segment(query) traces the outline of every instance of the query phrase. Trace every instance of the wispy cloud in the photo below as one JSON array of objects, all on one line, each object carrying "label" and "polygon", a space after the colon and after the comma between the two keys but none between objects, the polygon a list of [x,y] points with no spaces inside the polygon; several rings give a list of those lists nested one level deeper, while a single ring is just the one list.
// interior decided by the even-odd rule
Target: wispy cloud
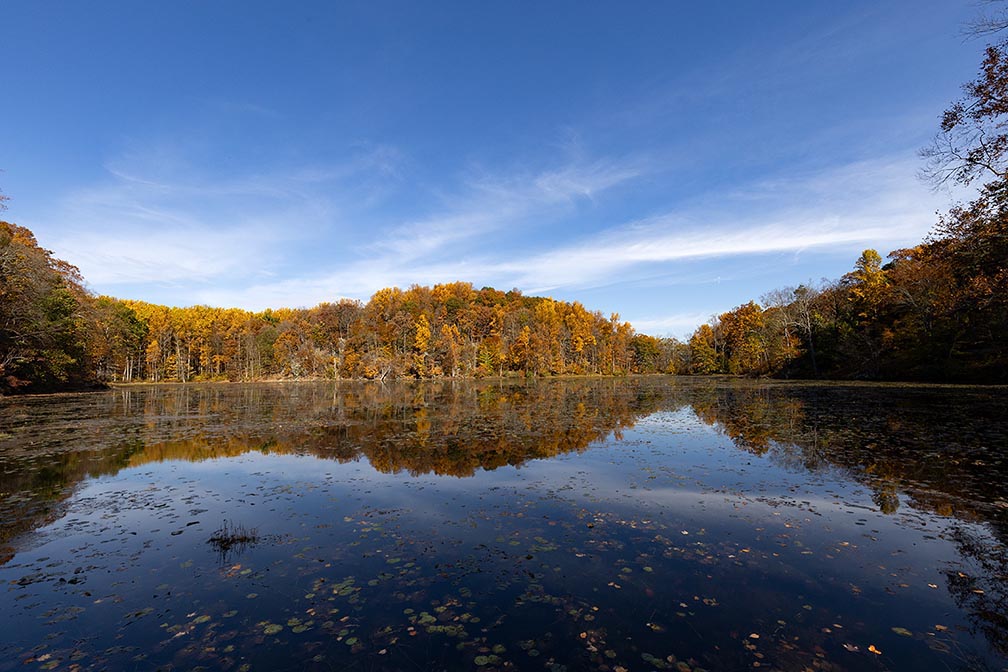
[{"label": "wispy cloud", "polygon": [[655,317],[644,317],[633,320],[633,325],[638,332],[659,336],[674,336],[683,339],[699,325],[710,319],[711,314],[702,312],[684,312]]},{"label": "wispy cloud", "polygon": [[[366,145],[341,163],[274,167],[252,172],[215,176],[189,161],[183,149],[168,145],[136,150],[107,161],[105,181],[68,194],[49,217],[60,224],[48,239],[58,255],[76,263],[96,290],[135,297],[137,287],[177,288],[155,294],[181,296],[175,303],[201,302],[257,308],[281,305],[306,305],[340,296],[366,297],[380,287],[481,276],[502,259],[486,260],[478,253],[488,237],[532,221],[556,221],[592,204],[595,198],[646,173],[646,162],[640,159],[569,161],[551,169],[502,175],[469,172],[448,194],[394,192],[405,181],[401,169],[409,162],[393,147]],[[418,211],[426,201],[429,214],[404,220],[385,213],[383,199],[361,198],[371,188],[401,198],[415,196]],[[319,249],[332,250],[319,262]]]},{"label": "wispy cloud", "polygon": [[263,259],[268,253],[270,241],[263,236],[240,235],[234,230],[210,231],[176,228],[171,231],[156,230],[148,232],[141,238],[110,238],[100,233],[84,233],[62,238],[56,251],[57,255],[73,260],[83,271],[85,278],[93,286],[112,288],[119,285],[155,283],[178,286],[208,282],[220,277],[235,274],[244,274],[245,269]]},{"label": "wispy cloud", "polygon": [[[315,207],[309,202],[281,206],[275,198],[253,189],[243,190],[226,187],[248,198],[247,205],[223,207],[217,201],[232,198],[213,194],[196,195],[188,188],[117,178],[111,185],[75,193],[55,216],[67,224],[55,236],[53,247],[56,254],[77,264],[91,284],[113,290],[118,285],[202,283],[218,278],[245,275],[249,270],[268,267],[269,251],[281,236],[284,222],[303,221],[310,217]],[[273,201],[258,207],[252,206],[254,193],[260,202]],[[178,192],[188,193],[189,204],[183,204]]]},{"label": "wispy cloud", "polygon": [[[397,151],[383,146],[365,148],[339,164],[312,164],[217,176],[187,160],[181,151],[155,146],[146,153],[135,151],[106,162],[107,177],[99,183],[75,190],[55,205],[43,222],[30,222],[35,231],[43,231],[56,254],[77,264],[91,285],[111,293],[146,285],[190,287],[188,294],[193,295],[192,287],[211,282],[249,284],[270,275],[301,242],[326,230],[344,226],[355,208],[361,208],[362,183],[393,180]],[[336,197],[352,187],[355,199]]]},{"label": "wispy cloud", "polygon": [[632,161],[616,162],[595,161],[584,165],[568,165],[558,170],[545,172],[534,179],[534,186],[546,200],[571,200],[578,197],[593,199],[596,194],[639,177],[650,170],[643,158]]},{"label": "wispy cloud", "polygon": [[[629,269],[655,264],[702,258],[712,258],[836,247],[853,248],[887,242],[906,242],[922,229],[917,220],[894,221],[875,216],[845,217],[809,213],[765,221],[760,216],[743,223],[736,219],[708,222],[700,227],[679,215],[670,215],[625,226],[574,246],[552,250],[524,262],[499,264],[498,271],[513,273],[518,285],[534,292],[543,292],[558,288],[612,282]],[[730,225],[743,227],[728,229]]]},{"label": "wispy cloud", "polygon": [[[761,181],[736,192],[717,197],[698,197],[693,204],[645,219],[616,225],[566,244],[519,255],[513,250],[488,250],[482,239],[488,230],[516,219],[557,217],[550,205],[556,201],[537,192],[538,178],[526,185],[524,209],[495,211],[490,203],[510,203],[510,197],[488,200],[468,214],[457,214],[414,226],[408,233],[398,229],[399,240],[374,246],[372,254],[327,273],[260,284],[236,290],[218,289],[201,293],[201,301],[261,307],[268,305],[309,305],[341,295],[365,299],[378,288],[463,280],[502,287],[518,287],[530,293],[546,293],[637,281],[654,285],[654,275],[670,275],[672,284],[688,282],[672,271],[678,262],[791,252],[844,251],[854,254],[865,247],[889,248],[917,242],[933,224],[933,211],[944,202],[915,181],[912,169],[905,162],[885,160],[847,165],[794,180]],[[665,319],[670,330],[696,322],[693,313],[676,322],[670,318],[654,318],[657,329]]]},{"label": "wispy cloud", "polygon": [[757,182],[740,191],[717,198],[699,199],[699,203],[639,221],[615,226],[597,235],[514,262],[501,262],[495,268],[499,274],[510,275],[518,286],[534,292],[615,282],[634,270],[683,260],[823,249],[844,250],[914,244],[933,226],[935,209],[947,204],[943,197],[930,192],[916,180],[908,162],[885,160],[846,165],[798,179]]},{"label": "wispy cloud", "polygon": [[[625,211],[622,191],[639,189],[643,177],[652,183],[675,178],[641,157],[573,159],[538,171],[464,176],[449,194],[415,194],[428,203],[428,213],[415,218],[397,218],[375,203],[360,204],[353,188],[364,176],[378,185],[410,182],[395,173],[405,162],[395,149],[376,148],[341,164],[300,166],[207,181],[178,178],[178,168],[160,172],[136,170],[141,163],[117,162],[107,184],[73,194],[61,215],[77,223],[56,239],[56,253],[78,264],[90,282],[101,290],[133,297],[132,286],[177,285],[177,303],[206,303],[259,309],[272,306],[308,306],[346,296],[365,299],[381,287],[469,280],[480,286],[517,287],[529,293],[561,293],[614,285],[637,285],[648,290],[686,283],[681,268],[694,260],[718,260],[783,252],[850,251],[876,246],[883,251],[918,241],[932,225],[934,210],[948,204],[917,181],[909,158],[859,162],[788,178],[756,180],[729,193],[698,194],[685,201],[667,203],[665,210],[633,221],[615,219],[611,213]],[[674,332],[707,317],[681,311],[638,319],[649,331]],[[592,227],[574,226],[587,214],[595,218]],[[566,236],[541,236],[552,227],[568,231]],[[513,238],[517,243],[501,245],[502,238]]]},{"label": "wispy cloud", "polygon": [[530,220],[549,221],[570,212],[577,198],[593,199],[597,195],[647,174],[649,167],[641,157],[608,161],[599,160],[567,163],[560,168],[537,173],[506,176],[482,175],[465,180],[461,192],[443,198],[440,210],[433,215],[396,226],[384,233],[381,239],[365,247],[367,252],[376,252],[383,257],[392,257],[396,266],[411,260],[430,258],[436,254],[470,252],[458,249],[459,244],[508,227],[518,226]]}]

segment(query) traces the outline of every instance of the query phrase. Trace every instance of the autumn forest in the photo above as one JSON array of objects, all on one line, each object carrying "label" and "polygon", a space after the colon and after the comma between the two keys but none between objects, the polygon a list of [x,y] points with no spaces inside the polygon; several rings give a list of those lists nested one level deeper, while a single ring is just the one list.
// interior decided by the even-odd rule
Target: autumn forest
[{"label": "autumn forest", "polygon": [[199,306],[176,308],[89,294],[77,270],[39,247],[30,230],[0,222],[0,371],[4,392],[81,388],[107,381],[257,380],[275,378],[360,378],[603,375],[639,373],[711,374],[909,380],[1003,382],[1008,365],[1003,344],[1008,336],[1008,279],[1003,190],[991,191],[967,208],[952,211],[924,244],[890,253],[885,261],[875,250],[865,250],[849,273],[834,281],[777,290],[720,315],[698,328],[687,343],[638,333],[628,323],[572,303],[456,283],[380,290],[366,304],[346,299],[305,309],[279,309],[260,312]]},{"label": "autumn forest", "polygon": [[0,221],[0,393],[81,389],[109,382],[344,378],[371,379],[505,376],[614,375],[658,373],[1008,383],[1008,135],[1003,127],[1008,110],[1008,56],[1003,45],[988,48],[978,79],[964,86],[965,95],[945,112],[933,146],[924,150],[926,177],[937,184],[969,184],[987,179],[973,201],[950,209],[921,244],[882,255],[866,249],[843,277],[778,289],[717,316],[697,328],[687,342],[641,334],[616,314],[607,317],[580,304],[460,283],[381,289],[367,303],[346,299],[305,309],[282,308],[260,312],[202,306],[179,308],[90,294],[78,269],[39,246],[31,230]]}]

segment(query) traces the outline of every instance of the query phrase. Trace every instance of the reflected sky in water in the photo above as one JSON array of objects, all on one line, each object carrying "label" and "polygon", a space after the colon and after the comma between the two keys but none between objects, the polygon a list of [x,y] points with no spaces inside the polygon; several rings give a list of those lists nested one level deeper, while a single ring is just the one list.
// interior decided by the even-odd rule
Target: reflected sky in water
[{"label": "reflected sky in water", "polygon": [[[1008,613],[1005,590],[1005,399],[998,389],[800,384],[646,378],[500,383],[206,385],[126,388],[99,394],[0,400],[0,541],[5,549],[0,574],[6,595],[0,617],[0,669],[541,669],[999,670],[1008,665]],[[240,544],[211,543],[236,525],[249,535]]]}]

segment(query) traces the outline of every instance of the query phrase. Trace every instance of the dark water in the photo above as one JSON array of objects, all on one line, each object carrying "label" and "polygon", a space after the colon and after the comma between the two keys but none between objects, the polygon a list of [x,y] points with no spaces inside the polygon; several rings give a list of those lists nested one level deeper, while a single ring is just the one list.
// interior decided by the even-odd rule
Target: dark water
[{"label": "dark water", "polygon": [[1008,668],[1008,395],[1001,389],[791,384],[649,378],[645,379],[516,383],[198,385],[131,388],[97,394],[0,400],[0,671],[29,669],[416,670],[1003,670]]}]

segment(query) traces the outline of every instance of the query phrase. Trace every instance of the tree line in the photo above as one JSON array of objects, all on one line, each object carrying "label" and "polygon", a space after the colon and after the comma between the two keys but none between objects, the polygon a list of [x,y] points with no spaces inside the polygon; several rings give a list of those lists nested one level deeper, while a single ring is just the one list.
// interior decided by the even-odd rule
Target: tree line
[{"label": "tree line", "polygon": [[540,376],[567,374],[610,375],[672,371],[678,341],[639,334],[616,314],[607,317],[582,305],[485,287],[478,290],[466,282],[381,289],[366,304],[350,298],[305,309],[284,308],[257,312],[201,306],[180,308],[89,294],[77,269],[40,247],[29,229],[0,221],[0,391],[41,391],[86,387],[101,381],[242,381],[281,378],[357,378],[370,379],[504,376],[509,375]]},{"label": "tree line", "polygon": [[926,242],[911,248],[892,251],[885,262],[876,250],[864,250],[853,270],[837,280],[780,289],[721,314],[696,329],[688,343],[688,359],[680,371],[696,374],[718,373],[788,377],[1008,383],[1008,232],[1000,203],[994,215],[986,202],[955,210]]},{"label": "tree line", "polygon": [[94,352],[100,371],[109,379],[188,380],[252,380],[266,378],[353,378],[376,379],[578,374],[605,375],[659,371],[668,367],[668,343],[635,332],[631,325],[612,313],[608,318],[581,305],[485,287],[478,290],[466,281],[428,286],[414,285],[407,289],[389,288],[379,290],[365,303],[350,298],[305,309],[277,309],[258,312],[202,306],[172,308],[135,301],[98,298],[117,317],[111,325],[106,319]]},{"label": "tree line", "polygon": [[620,375],[633,373],[720,374],[785,377],[1004,382],[1008,368],[1008,241],[1003,184],[996,192],[989,184],[980,198],[947,214],[923,244],[889,253],[887,262],[874,250],[865,250],[849,273],[837,280],[780,289],[714,317],[696,329],[688,342],[639,334],[616,314],[606,317],[579,304],[462,283],[380,289],[367,303],[346,299],[305,309],[283,308],[258,312],[202,306],[179,308],[89,294],[77,269],[51,256],[26,228],[0,221],[0,392],[79,389],[105,381],[243,381],[286,378],[373,379],[505,376]]}]

